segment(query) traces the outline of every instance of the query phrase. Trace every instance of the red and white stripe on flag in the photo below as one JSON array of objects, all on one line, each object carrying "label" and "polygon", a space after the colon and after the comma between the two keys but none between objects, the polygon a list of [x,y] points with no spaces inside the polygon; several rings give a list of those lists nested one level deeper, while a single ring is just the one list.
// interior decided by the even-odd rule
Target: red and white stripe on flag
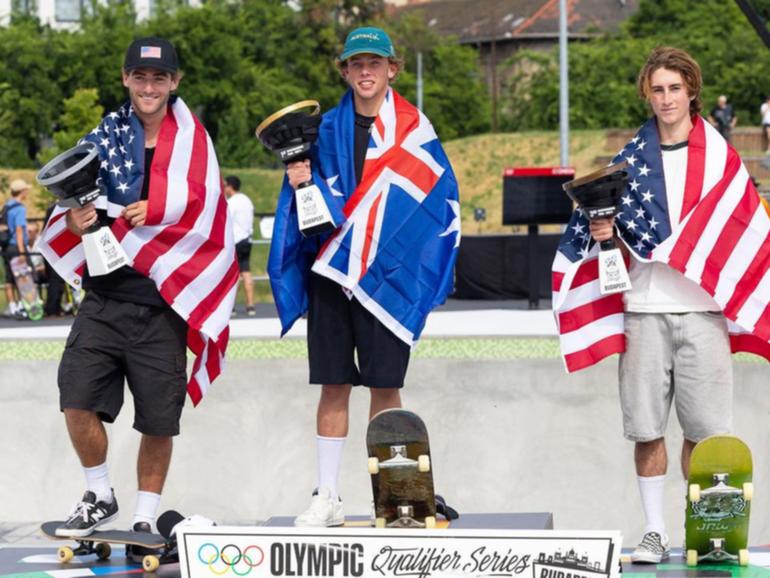
[{"label": "red and white stripe on flag", "polygon": [[[739,156],[708,123],[700,123],[690,136],[688,161],[683,220],[677,225],[672,224],[672,234],[653,251],[650,260],[666,263],[705,289],[722,309],[728,321],[732,351],[753,353],[770,359],[770,218]],[[623,305],[621,295],[601,296],[598,285],[597,250],[595,246],[585,259],[572,263],[559,252],[553,264],[553,303],[565,365],[570,372],[590,366],[607,356],[624,351],[623,324]]]},{"label": "red and white stripe on flag", "polygon": [[[181,99],[177,99],[162,124],[153,161],[145,226],[133,228],[124,218],[117,217],[111,228],[133,263],[133,268],[152,279],[164,299],[188,324],[187,344],[196,357],[188,384],[188,393],[196,406],[222,369],[229,336],[229,321],[237,290],[238,270],[226,201],[221,189],[221,178],[212,140]],[[79,287],[84,268],[84,254],[80,238],[67,230],[64,209],[57,208],[43,233],[41,253],[67,282]],[[102,197],[99,202],[106,209],[106,200]]]}]

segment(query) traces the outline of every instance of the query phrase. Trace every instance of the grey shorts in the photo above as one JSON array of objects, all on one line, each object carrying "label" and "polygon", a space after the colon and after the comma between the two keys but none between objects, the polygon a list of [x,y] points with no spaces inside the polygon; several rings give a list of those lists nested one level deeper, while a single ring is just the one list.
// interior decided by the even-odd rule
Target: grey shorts
[{"label": "grey shorts", "polygon": [[722,313],[702,312],[680,314],[660,313],[627,313],[625,318],[626,352],[620,356],[619,373],[619,386],[625,438],[638,442],[652,441],[664,436],[672,401],[674,401],[677,414],[685,439],[696,442],[711,435],[731,432],[732,424],[733,383],[732,361],[726,322]]}]

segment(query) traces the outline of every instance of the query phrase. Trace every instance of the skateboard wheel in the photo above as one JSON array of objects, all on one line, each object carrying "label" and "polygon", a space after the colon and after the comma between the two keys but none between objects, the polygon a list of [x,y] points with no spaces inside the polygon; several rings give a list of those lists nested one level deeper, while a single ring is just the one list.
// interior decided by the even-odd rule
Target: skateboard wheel
[{"label": "skateboard wheel", "polygon": [[66,563],[72,560],[74,556],[74,552],[70,547],[66,546],[58,547],[57,554],[58,559],[62,563]]},{"label": "skateboard wheel", "polygon": [[690,502],[700,502],[700,484],[691,484],[689,487],[689,498]]},{"label": "skateboard wheel", "polygon": [[420,455],[418,458],[418,471],[424,473],[430,471],[430,455]]},{"label": "skateboard wheel", "polygon": [[375,521],[375,527],[380,528],[385,528],[386,526],[386,519],[381,517],[377,517]]},{"label": "skateboard wheel", "polygon": [[370,474],[374,475],[379,473],[379,461],[377,457],[370,457],[368,460],[368,470]]},{"label": "skateboard wheel", "polygon": [[743,484],[743,497],[746,502],[751,501],[753,497],[753,483],[749,482]]},{"label": "skateboard wheel", "polygon": [[742,566],[748,566],[749,562],[749,553],[748,549],[740,549],[738,555],[739,565]]},{"label": "skateboard wheel", "polygon": [[687,550],[686,557],[686,562],[687,566],[697,566],[698,562],[698,550]]},{"label": "skateboard wheel", "polygon": [[94,550],[99,560],[106,560],[110,558],[111,552],[111,547],[109,543],[99,543],[95,546]]},{"label": "skateboard wheel", "polygon": [[145,572],[153,572],[159,568],[160,562],[157,556],[152,555],[148,555],[143,558],[142,562],[142,566]]},{"label": "skateboard wheel", "polygon": [[436,518],[433,516],[427,516],[424,521],[426,529],[434,529],[436,526]]}]

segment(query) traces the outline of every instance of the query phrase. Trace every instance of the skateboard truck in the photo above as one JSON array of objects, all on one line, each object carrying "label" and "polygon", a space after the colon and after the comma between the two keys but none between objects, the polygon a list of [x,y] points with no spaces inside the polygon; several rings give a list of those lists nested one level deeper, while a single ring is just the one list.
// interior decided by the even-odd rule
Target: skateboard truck
[{"label": "skateboard truck", "polygon": [[390,458],[381,462],[375,457],[369,459],[368,468],[370,474],[377,474],[382,469],[409,467],[417,468],[421,472],[426,472],[430,471],[430,458],[427,454],[418,456],[418,460],[414,460],[407,457],[407,450],[406,445],[392,445],[390,448]]},{"label": "skateboard truck", "polygon": [[412,505],[404,504],[397,507],[398,518],[392,522],[387,524],[386,527],[393,528],[425,528],[426,524],[418,521],[414,517],[414,509]]}]

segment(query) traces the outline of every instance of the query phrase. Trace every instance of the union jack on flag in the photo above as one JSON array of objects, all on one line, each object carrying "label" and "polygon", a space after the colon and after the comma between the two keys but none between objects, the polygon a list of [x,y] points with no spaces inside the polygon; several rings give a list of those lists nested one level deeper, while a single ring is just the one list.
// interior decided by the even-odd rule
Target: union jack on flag
[{"label": "union jack on flag", "polygon": [[453,286],[453,266],[460,240],[460,210],[457,184],[449,162],[428,119],[416,108],[391,89],[387,94],[372,128],[361,181],[356,187],[354,159],[354,108],[352,92],[346,93],[338,106],[325,114],[311,160],[315,182],[321,190],[339,227],[319,245],[317,240],[300,238],[292,205],[293,191],[285,180],[279,201],[268,270],[284,333],[307,308],[306,281],[310,270],[336,281],[397,336],[411,346],[418,340],[429,312],[446,299]]},{"label": "union jack on flag", "polygon": [[[746,351],[770,358],[770,218],[738,154],[711,125],[698,116],[689,135],[686,182],[680,223],[670,223],[659,139],[655,118],[649,119],[612,162],[629,162],[629,182],[621,201],[622,212],[614,220],[620,237],[629,248],[631,256],[641,261],[665,263],[705,289],[722,309],[727,319],[733,352]],[[612,354],[625,351],[623,294],[600,295],[598,276],[598,247],[590,238],[587,219],[576,210],[561,242],[552,267],[553,306],[566,368],[570,372],[585,368]]]},{"label": "union jack on flag", "polygon": [[[196,357],[188,384],[188,393],[196,406],[221,371],[229,336],[229,320],[237,290],[238,268],[235,259],[232,228],[228,218],[227,204],[221,189],[221,179],[213,144],[204,127],[180,98],[175,98],[162,122],[152,163],[145,226],[133,227],[119,215],[125,206],[139,200],[144,179],[144,131],[141,123],[128,103],[106,117],[85,139],[98,145],[101,160],[100,183],[107,194],[99,197],[94,204],[115,219],[110,228],[133,263],[133,268],[154,281],[162,297],[188,324],[187,344]],[[65,209],[57,206],[41,236],[41,252],[58,273],[73,286],[79,287],[85,267],[85,257],[81,239],[66,228]]]}]

